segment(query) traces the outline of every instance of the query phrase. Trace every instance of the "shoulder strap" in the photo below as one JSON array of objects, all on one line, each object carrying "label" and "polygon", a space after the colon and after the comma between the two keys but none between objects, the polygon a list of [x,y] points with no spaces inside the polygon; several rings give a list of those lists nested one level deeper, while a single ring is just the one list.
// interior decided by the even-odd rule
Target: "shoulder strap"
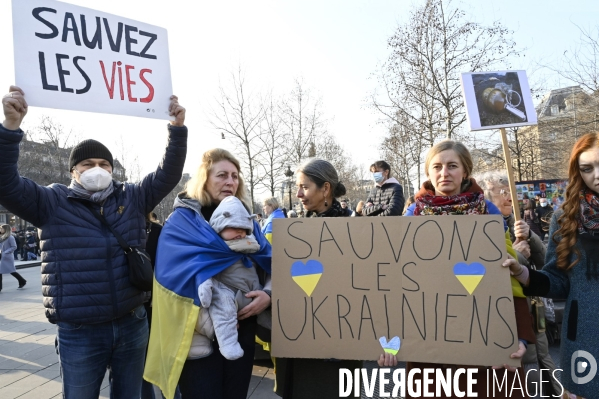
[{"label": "shoulder strap", "polygon": [[125,252],[126,253],[130,252],[131,248],[128,244],[122,237],[121,235],[117,233],[107,221],[104,216],[98,213],[89,203],[85,202],[85,204],[91,211],[94,216],[104,225],[111,231]]}]

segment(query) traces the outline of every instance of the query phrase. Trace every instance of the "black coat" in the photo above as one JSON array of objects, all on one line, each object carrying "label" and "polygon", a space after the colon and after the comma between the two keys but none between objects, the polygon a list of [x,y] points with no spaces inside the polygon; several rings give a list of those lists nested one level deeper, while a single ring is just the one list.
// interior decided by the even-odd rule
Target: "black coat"
[{"label": "black coat", "polygon": [[[392,178],[386,181],[382,186],[376,186],[371,192],[366,202],[367,203],[372,203],[372,206],[364,207],[362,211],[362,216],[401,216],[404,208],[405,201],[402,187],[396,179]],[[383,205],[385,205],[386,209],[383,209]]]}]

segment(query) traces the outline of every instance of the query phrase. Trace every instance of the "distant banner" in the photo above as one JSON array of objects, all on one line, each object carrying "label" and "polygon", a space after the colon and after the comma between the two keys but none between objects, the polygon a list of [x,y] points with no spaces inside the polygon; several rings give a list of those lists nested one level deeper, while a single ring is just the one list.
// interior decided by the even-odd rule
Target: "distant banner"
[{"label": "distant banner", "polygon": [[500,264],[507,259],[503,219],[499,216],[421,216],[417,217],[273,219],[272,328],[272,355],[278,357],[376,360],[382,352],[395,353],[400,360],[471,365],[519,365],[519,359],[510,359],[510,354],[519,349],[509,271]]},{"label": "distant banner", "polygon": [[167,31],[155,26],[94,10],[52,0],[12,0],[16,84],[24,90],[28,104],[33,106],[126,115],[159,119],[169,119],[168,108],[172,91]]}]

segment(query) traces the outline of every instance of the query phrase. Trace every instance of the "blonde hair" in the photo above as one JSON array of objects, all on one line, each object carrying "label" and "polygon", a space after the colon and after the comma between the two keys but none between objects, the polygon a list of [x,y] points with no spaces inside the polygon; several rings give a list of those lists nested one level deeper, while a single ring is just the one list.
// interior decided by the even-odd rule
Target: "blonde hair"
[{"label": "blonde hair", "polygon": [[275,197],[272,197],[265,199],[263,202],[264,205],[268,205],[272,207],[273,211],[279,208],[279,204],[277,198]]},{"label": "blonde hair", "polygon": [[1,228],[4,229],[4,233],[1,235],[0,236],[0,242],[2,242],[9,238],[11,236],[12,230],[11,226],[8,224],[3,224],[2,223]]},{"label": "blonde hair", "polygon": [[251,209],[249,200],[242,175],[239,161],[228,151],[224,149],[217,148],[206,151],[202,156],[202,161],[195,174],[185,185],[185,190],[188,196],[199,201],[202,206],[212,206],[213,200],[205,188],[213,165],[221,161],[227,161],[233,164],[236,168],[238,172],[238,187],[235,196],[240,199],[247,209]]},{"label": "blonde hair", "polygon": [[470,178],[473,168],[473,163],[471,155],[469,151],[462,143],[452,140],[444,140],[432,146],[426,157],[425,164],[425,173],[427,177],[429,176],[428,169],[433,158],[438,154],[444,151],[449,150],[453,150],[458,156],[466,173],[466,178]]}]

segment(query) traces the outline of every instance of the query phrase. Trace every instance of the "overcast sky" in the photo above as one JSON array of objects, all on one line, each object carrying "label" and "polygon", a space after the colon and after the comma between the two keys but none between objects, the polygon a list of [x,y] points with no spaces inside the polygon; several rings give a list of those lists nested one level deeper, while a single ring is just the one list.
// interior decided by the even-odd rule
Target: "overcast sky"
[{"label": "overcast sky", "polygon": [[[91,8],[160,26],[168,30],[173,89],[187,109],[186,124],[189,128],[190,142],[185,171],[193,173],[203,152],[211,147],[222,146],[230,149],[230,143],[213,130],[208,122],[209,108],[216,95],[219,84],[238,65],[242,65],[248,83],[257,90],[271,88],[278,94],[289,92],[296,77],[300,77],[315,96],[321,96],[331,132],[336,136],[357,164],[368,165],[378,158],[377,146],[385,132],[376,122],[379,117],[366,107],[366,97],[377,86],[372,74],[388,54],[386,40],[400,23],[405,22],[412,4],[417,2],[401,0],[283,0],[158,1],[150,0],[105,0],[101,1],[71,0],[72,4]],[[586,28],[593,27],[599,14],[599,2],[574,0],[566,2],[553,0],[534,1],[503,0],[499,2],[461,2],[475,21],[487,23],[497,20],[515,31],[514,37],[519,46],[526,47],[525,57],[512,62],[512,69],[529,69],[538,59],[550,62],[563,54],[579,36],[575,23]],[[75,130],[81,139],[94,138],[104,142],[118,156],[117,143],[123,135],[127,149],[138,154],[143,174],[153,170],[160,158],[166,137],[166,122],[140,118],[38,108],[32,107],[26,119],[28,127],[38,123],[41,115],[49,115],[66,127]],[[9,0],[3,0],[0,9],[0,34],[3,38],[2,47],[3,61],[0,65],[0,89],[5,91],[14,80],[11,9]],[[570,85],[567,81],[554,79],[555,88]]]}]

